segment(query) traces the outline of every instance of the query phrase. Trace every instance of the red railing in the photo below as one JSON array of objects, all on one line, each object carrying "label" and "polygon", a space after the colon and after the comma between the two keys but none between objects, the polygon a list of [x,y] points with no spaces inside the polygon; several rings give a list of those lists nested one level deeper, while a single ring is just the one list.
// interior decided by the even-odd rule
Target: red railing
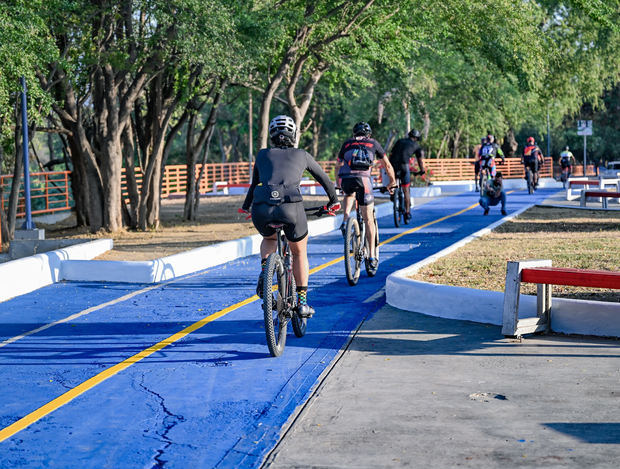
[{"label": "red railing", "polygon": [[[54,172],[40,172],[30,173],[31,189],[31,206],[33,215],[49,213],[71,209],[73,202],[70,185],[70,171],[56,171]],[[5,211],[8,207],[9,197],[13,176],[9,175],[1,175],[0,179],[1,194],[0,205]],[[25,204],[23,190],[20,186],[17,210],[17,216],[21,217],[25,216]]]}]

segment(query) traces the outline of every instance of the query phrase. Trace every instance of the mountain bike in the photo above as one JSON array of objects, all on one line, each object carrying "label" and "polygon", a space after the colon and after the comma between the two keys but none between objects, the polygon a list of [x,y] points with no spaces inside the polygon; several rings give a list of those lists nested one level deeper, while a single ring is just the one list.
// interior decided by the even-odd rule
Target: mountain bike
[{"label": "mountain bike", "polygon": [[[360,210],[356,202],[356,217],[349,217],[346,222],[345,229],[344,249],[345,271],[349,285],[355,286],[359,279],[362,261],[364,261],[367,275],[372,278],[377,272],[370,264],[369,254],[370,250],[366,236],[366,227]],[[379,259],[379,233],[375,210],[373,209],[372,219],[371,223],[374,223],[375,229],[375,237],[374,241],[376,249],[376,258]]]},{"label": "mountain bike", "polygon": [[[267,225],[276,230],[277,250],[268,256],[263,276],[262,294],[265,331],[268,346],[271,356],[278,357],[283,353],[286,342],[288,323],[291,322],[296,337],[304,337],[307,327],[307,318],[299,315],[297,311],[297,298],[296,285],[293,273],[293,259],[288,242],[283,231],[284,225],[277,223]],[[305,212],[312,212],[319,216],[327,214],[334,215],[324,207],[306,208]]]},{"label": "mountain bike", "polygon": [[479,188],[480,196],[484,195],[485,186],[487,181],[492,178],[491,177],[491,168],[486,165],[481,165],[479,175]]}]

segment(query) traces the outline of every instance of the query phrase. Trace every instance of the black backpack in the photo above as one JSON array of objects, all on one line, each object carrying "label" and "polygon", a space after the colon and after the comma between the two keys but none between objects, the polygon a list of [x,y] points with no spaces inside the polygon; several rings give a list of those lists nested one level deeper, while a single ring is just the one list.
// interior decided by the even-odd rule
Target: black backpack
[{"label": "black backpack", "polygon": [[357,145],[353,147],[351,154],[351,158],[349,162],[349,167],[353,170],[364,171],[369,169],[372,165],[373,161],[372,156],[369,150],[365,146]]}]

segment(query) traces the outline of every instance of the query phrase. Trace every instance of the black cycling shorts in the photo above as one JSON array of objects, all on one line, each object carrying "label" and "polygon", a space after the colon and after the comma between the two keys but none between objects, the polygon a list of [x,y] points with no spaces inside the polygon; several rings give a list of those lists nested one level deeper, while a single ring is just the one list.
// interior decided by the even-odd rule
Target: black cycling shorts
[{"label": "black cycling shorts", "polygon": [[524,168],[530,167],[531,171],[535,173],[538,172],[539,168],[538,167],[538,162],[535,158],[534,160],[526,161],[524,163]]},{"label": "black cycling shorts", "polygon": [[341,183],[341,188],[346,196],[350,196],[355,194],[356,199],[359,206],[364,206],[374,203],[374,198],[371,178],[363,176],[361,177],[356,177],[342,178]]},{"label": "black cycling shorts", "polygon": [[395,173],[396,178],[400,181],[402,187],[406,187],[410,185],[411,180],[410,171],[409,165],[403,165],[398,167],[394,167]]},{"label": "black cycling shorts", "polygon": [[279,205],[272,205],[265,203],[253,204],[251,209],[252,221],[257,230],[263,237],[267,237],[271,236],[275,233],[275,229],[267,225],[274,223],[284,225],[283,230],[287,239],[292,242],[298,242],[305,238],[308,234],[308,229],[306,213],[302,202],[297,202],[293,203],[283,203]]}]

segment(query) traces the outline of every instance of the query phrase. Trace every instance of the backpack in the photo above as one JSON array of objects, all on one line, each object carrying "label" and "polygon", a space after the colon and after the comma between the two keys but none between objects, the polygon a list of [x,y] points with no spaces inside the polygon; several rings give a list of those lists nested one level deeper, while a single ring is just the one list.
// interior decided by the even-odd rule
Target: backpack
[{"label": "backpack", "polygon": [[355,146],[352,151],[351,156],[349,163],[349,167],[353,170],[361,171],[365,171],[369,169],[372,165],[373,160],[371,154],[366,147],[362,146]]},{"label": "backpack", "polygon": [[481,159],[487,159],[493,157],[494,150],[494,146],[490,144],[486,144],[481,148],[480,153]]}]

